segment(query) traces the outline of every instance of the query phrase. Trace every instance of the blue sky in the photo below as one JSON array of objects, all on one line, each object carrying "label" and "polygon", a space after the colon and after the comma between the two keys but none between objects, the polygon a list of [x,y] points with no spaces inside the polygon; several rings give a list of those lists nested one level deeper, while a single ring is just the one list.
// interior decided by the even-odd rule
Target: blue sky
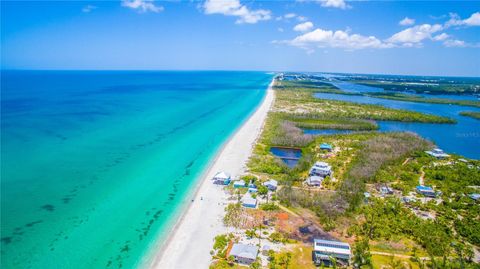
[{"label": "blue sky", "polygon": [[342,0],[296,1],[244,1],[240,0],[168,1],[126,0],[116,1],[1,1],[1,49],[2,69],[93,69],[246,70],[342,72],[466,76],[480,76],[480,2],[476,1],[354,1],[346,2]]}]

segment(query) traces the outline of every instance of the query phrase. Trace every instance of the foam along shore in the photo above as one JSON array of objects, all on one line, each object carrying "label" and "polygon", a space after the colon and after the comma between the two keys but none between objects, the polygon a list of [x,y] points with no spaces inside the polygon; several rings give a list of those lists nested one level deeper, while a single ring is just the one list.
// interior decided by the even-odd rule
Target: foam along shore
[{"label": "foam along shore", "polygon": [[246,162],[251,154],[255,142],[260,134],[268,112],[273,104],[274,96],[272,79],[263,101],[251,116],[226,143],[200,182],[193,201],[175,226],[168,239],[161,247],[149,263],[149,268],[169,268],[184,269],[197,268],[208,268],[211,261],[210,251],[213,246],[215,236],[228,231],[223,222],[224,209],[228,196],[221,186],[212,183],[211,179],[218,171],[227,171],[234,178],[242,174],[246,168]]}]

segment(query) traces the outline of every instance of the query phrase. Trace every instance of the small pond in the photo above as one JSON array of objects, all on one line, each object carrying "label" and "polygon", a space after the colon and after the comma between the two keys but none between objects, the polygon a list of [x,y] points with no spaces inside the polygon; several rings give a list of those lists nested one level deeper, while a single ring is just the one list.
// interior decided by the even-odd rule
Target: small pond
[{"label": "small pond", "polygon": [[298,162],[302,155],[302,154],[301,150],[297,148],[279,147],[272,147],[270,150],[271,153],[282,160],[289,168],[292,168],[296,166]]}]

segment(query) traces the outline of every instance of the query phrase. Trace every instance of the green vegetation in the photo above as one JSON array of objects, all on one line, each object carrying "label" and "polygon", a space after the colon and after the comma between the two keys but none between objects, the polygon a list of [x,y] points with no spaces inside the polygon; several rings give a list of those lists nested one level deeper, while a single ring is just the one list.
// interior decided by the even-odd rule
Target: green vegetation
[{"label": "green vegetation", "polygon": [[270,251],[269,254],[270,263],[268,268],[273,269],[271,268],[280,269],[313,269],[317,268],[312,262],[312,255],[311,257],[312,248],[301,245],[299,246],[294,246],[291,251],[286,251],[278,253],[274,253],[273,251]]},{"label": "green vegetation", "polygon": [[471,117],[476,119],[480,119],[480,112],[470,111],[463,111],[459,113],[461,114],[459,115]]},{"label": "green vegetation", "polygon": [[274,203],[265,203],[260,205],[260,209],[267,211],[274,211],[279,209],[279,206]]},{"label": "green vegetation", "polygon": [[371,96],[373,97],[393,100],[413,102],[429,103],[440,104],[450,104],[464,106],[480,107],[480,102],[471,100],[460,100],[441,98],[425,98],[421,96],[416,96],[397,93],[388,92],[384,93],[374,93],[362,94],[366,96]]},{"label": "green vegetation", "polygon": [[224,218],[224,222],[226,226],[239,227],[241,218],[242,218],[242,214],[243,210],[240,203],[235,203],[231,204],[228,204],[228,205],[225,210],[226,212]]},{"label": "green vegetation", "polygon": [[[351,227],[351,231],[358,236],[364,237],[373,240],[377,240],[382,239],[392,241],[396,241],[402,238],[409,238],[413,240],[426,250],[430,260],[430,264],[440,261],[439,268],[457,268],[455,265],[461,264],[470,265],[473,269],[475,265],[471,263],[473,256],[472,248],[466,244],[452,232],[448,224],[443,219],[429,220],[424,220],[415,216],[409,209],[403,206],[397,199],[391,198],[384,199],[386,200],[374,199],[367,206],[363,207],[361,213],[364,217],[364,221],[360,222],[356,225]],[[421,260],[417,259],[418,263]],[[435,257],[441,257],[440,259]]]},{"label": "green vegetation", "polygon": [[[388,86],[374,84],[360,83],[354,81],[351,83],[357,83],[357,84],[381,88],[387,90],[384,92],[376,92],[362,93],[346,92],[326,82],[322,82],[302,81],[302,83],[289,81],[290,82],[282,82],[289,86],[283,88],[293,87],[302,88],[316,92],[323,93],[328,93],[357,96],[369,96],[377,98],[411,102],[431,103],[438,104],[450,104],[464,106],[480,107],[480,101],[470,100],[460,100],[445,98],[435,98],[435,94],[432,94],[431,98],[426,98],[422,96],[411,95],[397,92]],[[440,89],[439,91],[434,93],[443,93]],[[446,92],[449,93],[458,93],[456,92]],[[316,86],[317,84],[321,86]]]},{"label": "green vegetation", "polygon": [[355,243],[353,251],[354,252],[353,261],[353,265],[354,263],[357,267],[370,268],[371,268],[372,262],[372,256],[370,253],[369,245],[369,241],[367,237],[366,239],[358,240]]},{"label": "green vegetation", "polygon": [[381,120],[385,120],[409,122],[449,123],[454,123],[453,119],[411,111],[387,108],[379,105],[363,104],[333,100],[327,100],[316,98],[312,94],[319,91],[317,89],[293,87],[285,88],[276,91],[276,100],[274,110],[276,112],[285,112],[311,118],[346,119]]},{"label": "green vegetation", "polygon": [[363,79],[355,78],[354,80],[350,80],[350,82],[373,87],[382,88],[388,91],[414,91],[418,93],[451,94],[472,94],[480,92],[479,81],[461,81],[451,82],[438,80],[433,82],[425,82],[417,80],[403,81],[397,81],[393,80],[387,81],[384,80],[380,81],[376,79]]},{"label": "green vegetation", "polygon": [[219,235],[215,237],[214,242],[213,251],[214,249],[214,254],[215,256],[224,257],[226,256],[226,250],[229,242],[231,238],[227,235]]},{"label": "green vegetation", "polygon": [[[430,143],[416,135],[409,133],[364,133],[362,134],[356,134],[340,136],[336,136],[337,141],[336,145],[345,144],[349,150],[339,155],[337,160],[333,160],[329,162],[333,167],[335,177],[339,182],[336,186],[336,192],[326,195],[311,195],[304,191],[290,188],[295,182],[286,182],[287,186],[281,189],[278,193],[279,199],[287,205],[299,206],[305,208],[309,208],[317,214],[325,225],[324,227],[328,230],[336,217],[348,212],[353,212],[362,202],[365,189],[365,184],[374,178],[378,170],[395,162],[401,160],[417,151],[426,149],[432,146]],[[297,181],[301,174],[294,170],[289,172],[294,175],[286,178],[292,178]],[[350,155],[350,159],[346,158]]]}]

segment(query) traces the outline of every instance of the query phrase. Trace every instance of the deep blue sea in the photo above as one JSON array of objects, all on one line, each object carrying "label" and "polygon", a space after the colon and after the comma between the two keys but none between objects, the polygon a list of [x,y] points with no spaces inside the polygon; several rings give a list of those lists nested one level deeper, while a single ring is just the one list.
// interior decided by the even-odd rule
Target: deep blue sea
[{"label": "deep blue sea", "polygon": [[242,124],[261,102],[273,75],[260,72],[153,72],[101,71],[2,71],[1,90],[1,268],[131,268],[139,265],[157,239],[166,234],[193,190],[201,174],[224,142]]}]

